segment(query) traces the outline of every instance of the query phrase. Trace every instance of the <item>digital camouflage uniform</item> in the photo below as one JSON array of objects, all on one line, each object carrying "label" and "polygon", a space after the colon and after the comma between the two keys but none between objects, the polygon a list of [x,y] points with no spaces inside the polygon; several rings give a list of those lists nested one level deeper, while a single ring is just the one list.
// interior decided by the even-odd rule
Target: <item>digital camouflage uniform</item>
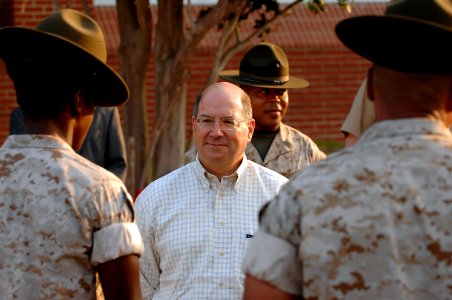
[{"label": "digital camouflage uniform", "polygon": [[367,130],[355,146],[336,153],[295,176],[268,205],[262,212],[260,228],[254,237],[245,260],[245,271],[290,293],[301,294],[307,299],[452,299],[452,137],[450,132],[442,123],[421,119],[404,119],[376,123]]},{"label": "digital camouflage uniform", "polygon": [[134,214],[132,200],[121,180],[113,174],[79,155],[63,140],[49,135],[10,135],[0,149],[0,235],[1,239],[0,256],[0,299],[96,299],[95,266],[129,254],[142,254],[143,246],[138,228],[134,221]]},{"label": "digital camouflage uniform", "polygon": [[[324,159],[326,156],[309,137],[297,130],[285,124],[281,123],[279,132],[275,137],[270,147],[264,160],[262,160],[257,150],[252,143],[248,143],[245,152],[248,159],[277,172],[286,177],[289,177],[298,171],[318,160]],[[196,151],[193,146],[185,155],[185,163],[187,163],[195,160],[196,155]]]}]

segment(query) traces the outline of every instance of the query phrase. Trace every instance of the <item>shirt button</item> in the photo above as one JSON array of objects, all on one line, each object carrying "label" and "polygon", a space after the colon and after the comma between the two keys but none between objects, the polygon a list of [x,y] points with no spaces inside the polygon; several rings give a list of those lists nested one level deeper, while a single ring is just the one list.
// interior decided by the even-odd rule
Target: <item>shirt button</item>
[{"label": "shirt button", "polygon": [[224,256],[224,252],[220,252],[220,254],[219,252],[220,256]]},{"label": "shirt button", "polygon": [[224,196],[224,192],[222,190],[220,193],[219,191],[219,196],[222,197]]},{"label": "shirt button", "polygon": [[225,285],[222,283],[220,283],[219,286],[222,287]]},{"label": "shirt button", "polygon": [[220,224],[220,226],[224,227],[225,224],[224,221],[221,221]]}]

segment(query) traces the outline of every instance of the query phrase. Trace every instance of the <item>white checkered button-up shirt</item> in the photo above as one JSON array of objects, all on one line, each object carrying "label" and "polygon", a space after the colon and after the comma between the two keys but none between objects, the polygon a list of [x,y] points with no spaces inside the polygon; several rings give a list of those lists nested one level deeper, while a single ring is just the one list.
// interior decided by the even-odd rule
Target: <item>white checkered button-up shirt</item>
[{"label": "white checkered button-up shirt", "polygon": [[137,222],[145,244],[145,252],[140,260],[142,290],[145,299],[242,299],[244,275],[241,270],[243,258],[249,243],[258,225],[257,218],[260,207],[274,196],[287,179],[276,172],[249,161],[245,157],[240,167],[233,175],[222,178],[221,182],[203,168],[198,159],[153,182],[141,193],[136,202]]}]

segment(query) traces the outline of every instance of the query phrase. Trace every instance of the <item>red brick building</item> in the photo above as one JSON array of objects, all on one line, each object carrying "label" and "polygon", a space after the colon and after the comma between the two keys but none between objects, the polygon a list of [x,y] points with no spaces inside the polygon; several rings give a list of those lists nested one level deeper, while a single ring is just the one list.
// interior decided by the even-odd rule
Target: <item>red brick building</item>
[{"label": "red brick building", "polygon": [[[293,9],[291,14],[283,18],[272,30],[265,40],[279,44],[287,54],[290,64],[291,73],[310,80],[310,87],[299,90],[291,90],[289,110],[285,118],[285,122],[307,134],[317,141],[343,141],[339,128],[347,113],[354,95],[369,66],[369,62],[352,53],[341,44],[334,34],[334,26],[338,21],[351,15],[382,14],[386,3],[354,3],[350,15],[334,4],[329,4],[326,12],[317,15],[309,11],[303,3]],[[37,0],[28,2],[21,0],[0,0],[0,26],[17,25],[34,27],[39,20],[47,16],[56,8],[51,0]],[[187,120],[188,126],[194,100],[204,84],[209,70],[216,41],[217,33],[213,31],[202,41],[190,62],[188,89]],[[91,4],[90,8],[93,16],[103,28],[106,36],[110,64],[118,70],[119,61],[117,51],[119,40],[117,25],[116,10],[115,6],[95,6]],[[0,145],[8,135],[10,111],[17,106],[13,88],[2,63],[0,61]],[[147,76],[148,86],[147,94],[150,130],[152,132],[154,104],[153,99],[153,63],[151,59]],[[243,53],[238,53],[225,69],[237,69]],[[81,1],[66,1],[75,9],[82,10]],[[157,20],[157,13],[153,7],[154,22]],[[60,4],[66,4],[65,0],[60,0]]]}]

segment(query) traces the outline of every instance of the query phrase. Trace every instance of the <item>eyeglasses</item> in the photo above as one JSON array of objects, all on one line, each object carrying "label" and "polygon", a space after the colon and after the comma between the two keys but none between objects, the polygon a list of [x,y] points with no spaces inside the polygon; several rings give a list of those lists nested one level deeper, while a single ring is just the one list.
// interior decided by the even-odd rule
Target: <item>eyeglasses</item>
[{"label": "eyeglasses", "polygon": [[[246,120],[239,121],[234,119],[234,118],[227,117],[225,118],[221,118],[219,121],[220,126],[221,130],[230,131],[236,130],[236,129],[240,127],[240,124]],[[196,121],[199,127],[205,130],[211,130],[214,126],[216,122],[217,121],[213,118],[209,117],[201,117],[197,119],[196,120]]]}]

